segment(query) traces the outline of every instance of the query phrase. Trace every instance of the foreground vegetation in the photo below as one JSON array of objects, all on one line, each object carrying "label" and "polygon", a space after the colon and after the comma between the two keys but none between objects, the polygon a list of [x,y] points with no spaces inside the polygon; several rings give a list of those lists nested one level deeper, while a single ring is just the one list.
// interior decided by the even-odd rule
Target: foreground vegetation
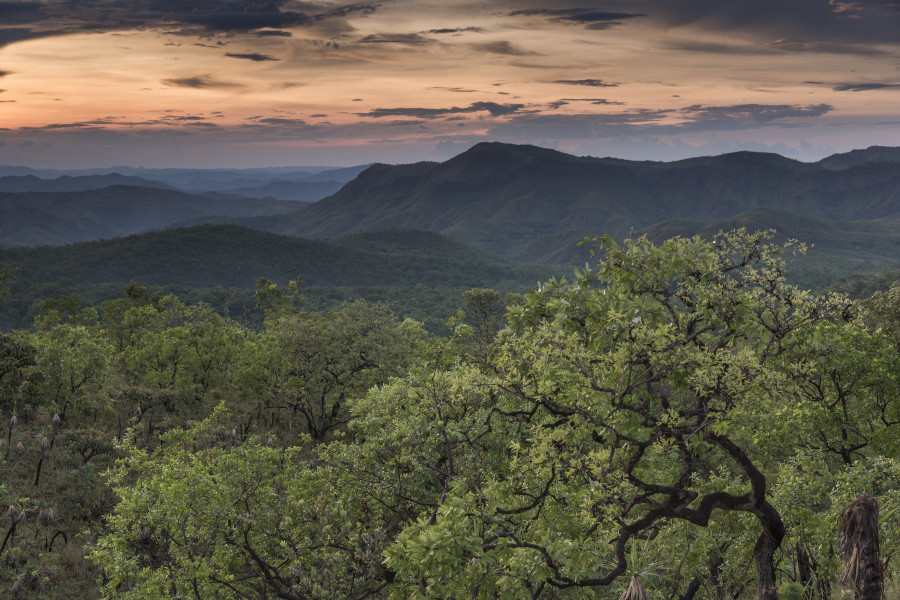
[{"label": "foreground vegetation", "polygon": [[852,599],[852,577],[839,584],[838,516],[857,493],[873,494],[881,505],[881,553],[888,558],[900,542],[900,437],[900,285],[860,303],[836,293],[819,295],[785,284],[783,253],[796,248],[772,246],[771,235],[738,231],[707,241],[677,237],[656,246],[645,239],[599,240],[597,265],[517,298],[482,288],[469,290],[446,338],[429,334],[417,320],[398,320],[384,305],[352,302],[325,313],[305,311],[299,279],[282,286],[260,279],[254,299],[266,316],[261,329],[249,329],[209,308],[129,285],[125,296],[93,310],[65,300],[47,303],[31,330],[0,335],[0,411],[8,424],[0,446],[0,502],[7,506],[0,557],[0,585],[16,597],[84,598],[594,598],[614,600],[641,582],[651,599]]}]

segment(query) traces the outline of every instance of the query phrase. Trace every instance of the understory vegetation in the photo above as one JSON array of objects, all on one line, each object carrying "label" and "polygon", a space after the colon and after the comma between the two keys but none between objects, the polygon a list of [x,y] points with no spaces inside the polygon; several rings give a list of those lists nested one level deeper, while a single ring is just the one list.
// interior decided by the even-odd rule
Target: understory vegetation
[{"label": "understory vegetation", "polygon": [[[900,596],[892,559],[900,540],[900,282],[859,301],[837,292],[818,294],[785,283],[785,265],[802,244],[772,244],[772,233],[738,230],[704,239],[595,239],[595,264],[521,295],[473,287],[454,300],[462,305],[441,336],[415,318],[398,319],[384,304],[358,300],[314,311],[299,278],[283,286],[261,278],[250,301],[263,318],[252,322],[133,283],[116,299],[88,308],[70,296],[43,303],[31,328],[0,333],[0,596],[13,598],[208,599],[478,599],[847,600],[859,596],[862,557],[846,554],[847,526],[839,544],[842,511],[862,493],[877,499],[883,583],[887,598]],[[2,271],[0,289],[16,275]]]}]

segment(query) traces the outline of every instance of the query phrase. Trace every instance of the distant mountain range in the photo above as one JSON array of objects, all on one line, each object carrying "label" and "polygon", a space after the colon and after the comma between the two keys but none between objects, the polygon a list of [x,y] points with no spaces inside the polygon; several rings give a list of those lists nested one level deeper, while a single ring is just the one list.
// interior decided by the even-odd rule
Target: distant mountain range
[{"label": "distant mountain range", "polygon": [[[42,182],[26,175],[0,178],[0,186],[74,186],[139,177],[158,185],[114,186],[92,191],[21,192],[0,194],[0,246],[61,244],[204,223],[231,224],[291,237],[336,239],[368,231],[397,228],[430,231],[501,257],[552,264],[579,264],[588,259],[586,248],[575,245],[586,236],[607,233],[620,237],[634,230],[658,239],[675,235],[712,234],[741,224],[752,229],[772,227],[815,246],[805,261],[808,276],[818,281],[849,271],[877,272],[900,266],[900,148],[874,147],[831,156],[816,163],[804,163],[767,153],[741,152],[670,162],[632,161],[610,158],[577,157],[544,148],[484,142],[447,161],[334,169],[272,169],[229,171],[130,170],[118,175],[87,173]],[[261,199],[272,195],[298,200],[330,191],[334,193],[309,205]],[[219,193],[189,194],[169,188],[177,186],[189,189],[214,189]]]},{"label": "distant mountain range", "polygon": [[248,169],[144,169],[129,167],[114,167],[110,169],[78,170],[62,171],[21,167],[0,166],[0,192],[60,192],[93,190],[115,185],[172,189],[195,194],[218,192],[253,198],[269,198],[310,203],[330,195],[370,165],[362,165],[348,168],[320,167],[303,167]]},{"label": "distant mountain range", "polygon": [[235,217],[284,214],[296,209],[296,203],[267,199],[262,200],[222,195],[198,195],[162,188],[122,186],[111,186],[96,190],[61,192],[34,192],[0,193],[0,247],[23,246],[58,245],[124,236],[164,228],[185,220],[210,215],[227,215]]},{"label": "distant mountain range", "polygon": [[265,223],[247,221],[248,225],[283,234],[329,238],[382,227],[406,227],[436,231],[502,256],[557,261],[562,245],[587,232],[620,235],[672,219],[724,220],[758,207],[833,221],[900,218],[900,148],[878,148],[832,157],[811,165],[772,154],[743,152],[666,163],[572,156],[543,148],[484,142],[446,162],[394,166],[374,165],[333,195],[296,212]]}]

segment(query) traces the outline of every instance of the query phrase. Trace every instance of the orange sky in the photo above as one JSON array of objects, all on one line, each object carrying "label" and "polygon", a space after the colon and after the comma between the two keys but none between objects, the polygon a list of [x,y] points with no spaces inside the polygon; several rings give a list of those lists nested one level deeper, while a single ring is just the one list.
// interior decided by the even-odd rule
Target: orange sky
[{"label": "orange sky", "polygon": [[0,2],[0,163],[63,167],[138,166],[253,166],[442,160],[483,139],[538,144],[578,154],[667,159],[741,149],[769,150],[807,160],[868,145],[900,145],[900,4],[893,2],[685,0],[472,2],[460,0],[385,0],[350,4],[281,1],[85,0],[74,7],[58,2]]}]

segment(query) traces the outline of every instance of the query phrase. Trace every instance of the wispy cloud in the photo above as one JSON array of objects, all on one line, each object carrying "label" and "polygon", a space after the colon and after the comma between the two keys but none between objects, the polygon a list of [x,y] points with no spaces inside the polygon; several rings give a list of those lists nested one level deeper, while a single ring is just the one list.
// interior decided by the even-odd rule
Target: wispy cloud
[{"label": "wispy cloud", "polygon": [[243,87],[241,84],[217,80],[207,75],[202,76],[198,76],[179,78],[165,79],[161,82],[168,86],[200,89],[207,88],[231,89]]},{"label": "wispy cloud", "polygon": [[539,53],[528,50],[515,45],[508,41],[494,41],[470,44],[470,46],[476,50],[493,54],[513,56],[538,56]]},{"label": "wispy cloud", "polygon": [[579,79],[577,80],[555,80],[554,83],[595,87],[617,87],[621,84],[615,83],[611,83],[598,79]]},{"label": "wispy cloud", "polygon": [[226,53],[225,56],[233,58],[242,59],[248,60],[256,62],[273,61],[277,61],[282,60],[272,56],[258,53]]},{"label": "wispy cloud", "polygon": [[538,16],[543,17],[552,22],[573,25],[580,25],[593,30],[602,30],[621,25],[627,20],[647,16],[643,13],[635,13],[600,11],[587,8],[538,8],[518,10],[510,12],[510,16]]},{"label": "wispy cloud", "polygon": [[402,44],[422,44],[435,42],[434,40],[420,35],[416,33],[399,33],[395,34],[371,34],[362,38],[357,42],[366,44],[377,43]]},{"label": "wispy cloud", "polygon": [[356,113],[360,116],[378,118],[397,116],[408,116],[418,118],[435,118],[450,114],[467,113],[487,112],[494,117],[513,114],[525,107],[523,104],[500,104],[492,102],[475,102],[466,107],[434,108],[379,108],[366,113]]},{"label": "wispy cloud", "polygon": [[876,90],[889,89],[895,89],[900,88],[900,83],[843,83],[833,87],[833,91],[850,91],[855,92]]}]

